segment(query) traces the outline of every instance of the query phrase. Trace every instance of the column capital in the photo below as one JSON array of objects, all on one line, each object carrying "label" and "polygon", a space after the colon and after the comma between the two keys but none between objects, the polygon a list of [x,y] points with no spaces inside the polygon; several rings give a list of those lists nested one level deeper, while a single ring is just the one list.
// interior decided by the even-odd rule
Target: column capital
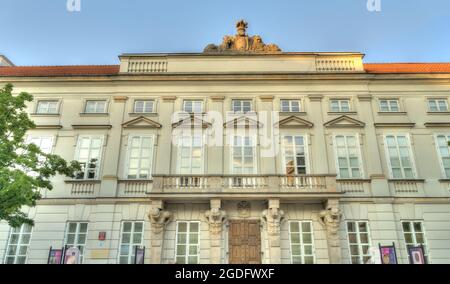
[{"label": "column capital", "polygon": [[161,234],[164,229],[165,225],[172,219],[173,214],[169,211],[163,210],[163,201],[157,200],[156,201],[152,201],[152,203],[150,211],[148,215],[149,218],[151,223],[152,229],[152,233],[156,235]]},{"label": "column capital", "polygon": [[113,98],[115,103],[116,102],[125,102],[129,99],[128,98],[127,96],[115,96]]},{"label": "column capital", "polygon": [[308,97],[310,100],[311,101],[319,101],[319,102],[323,99],[323,95],[319,94],[312,94],[308,95]]},{"label": "column capital", "polygon": [[359,101],[371,101],[372,99],[372,95],[368,94],[358,94],[357,97]]}]

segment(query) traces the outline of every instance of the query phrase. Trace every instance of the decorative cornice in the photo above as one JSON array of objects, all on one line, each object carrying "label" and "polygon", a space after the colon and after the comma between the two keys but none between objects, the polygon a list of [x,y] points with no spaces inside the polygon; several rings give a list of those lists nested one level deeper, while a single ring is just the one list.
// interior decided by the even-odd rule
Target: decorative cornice
[{"label": "decorative cornice", "polygon": [[176,100],[178,98],[175,96],[163,96],[162,99],[163,102],[172,102]]},{"label": "decorative cornice", "polygon": [[108,125],[94,124],[86,124],[82,125],[72,125],[73,129],[111,129],[112,127],[112,125]]},{"label": "decorative cornice", "polygon": [[210,99],[213,101],[223,101],[225,98],[225,96],[210,96]]},{"label": "decorative cornice", "polygon": [[[162,126],[161,124],[148,118],[141,116],[139,117],[124,123],[122,125],[123,128],[161,128]],[[144,122],[143,123],[145,124],[138,124],[140,123]]]},{"label": "decorative cornice", "polygon": [[261,101],[273,101],[274,97],[273,95],[261,95],[260,98]]},{"label": "decorative cornice", "polygon": [[124,102],[128,100],[128,97],[126,96],[114,96],[113,98],[115,102]]},{"label": "decorative cornice", "polygon": [[313,94],[309,95],[308,94],[308,98],[311,100],[309,101],[321,101],[323,97],[323,95]]},{"label": "decorative cornice", "polygon": [[313,123],[304,119],[300,118],[296,116],[291,116],[286,118],[285,118],[274,124],[274,127],[285,128],[311,128],[315,125]]},{"label": "decorative cornice", "polygon": [[[365,123],[356,119],[350,117],[345,115],[339,117],[325,123],[324,126],[328,128],[361,128],[365,127]],[[348,124],[338,124],[341,122],[345,122]]]}]

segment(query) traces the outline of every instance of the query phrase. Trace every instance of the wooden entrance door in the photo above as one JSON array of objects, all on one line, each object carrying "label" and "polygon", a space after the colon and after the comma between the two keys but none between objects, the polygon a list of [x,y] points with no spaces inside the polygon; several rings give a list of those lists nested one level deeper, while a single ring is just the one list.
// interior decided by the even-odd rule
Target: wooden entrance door
[{"label": "wooden entrance door", "polygon": [[229,264],[261,264],[261,238],[260,225],[259,221],[235,220],[230,220],[229,225]]}]

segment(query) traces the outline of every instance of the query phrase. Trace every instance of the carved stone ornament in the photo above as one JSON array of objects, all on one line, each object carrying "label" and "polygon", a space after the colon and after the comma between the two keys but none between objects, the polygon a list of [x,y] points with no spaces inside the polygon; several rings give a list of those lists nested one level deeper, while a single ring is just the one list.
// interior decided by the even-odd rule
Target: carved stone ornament
[{"label": "carved stone ornament", "polygon": [[279,235],[280,231],[281,224],[284,219],[284,211],[279,209],[279,208],[274,207],[263,211],[262,216],[261,218],[263,223],[267,225],[267,230],[269,235]]},{"label": "carved stone ornament", "polygon": [[237,204],[237,210],[240,218],[246,218],[250,217],[250,212],[251,206],[249,202],[245,201],[242,201]]},{"label": "carved stone ornament", "polygon": [[330,242],[332,246],[338,246],[338,239],[339,241],[338,233],[341,220],[342,216],[342,211],[337,207],[330,207],[321,211],[319,214],[319,223],[323,225],[326,229],[328,237],[328,241]]},{"label": "carved stone ornament", "polygon": [[150,211],[149,215],[148,215],[151,222],[152,228],[152,230],[154,234],[158,234],[162,232],[165,226],[170,220],[172,216],[172,213],[168,211],[163,210],[159,208],[152,208]]},{"label": "carved stone ornament", "polygon": [[205,216],[209,224],[210,233],[213,235],[217,236],[221,234],[223,225],[226,220],[226,213],[224,210],[220,210],[220,208],[212,208],[212,209],[205,212]]},{"label": "carved stone ornament", "polygon": [[277,45],[271,44],[266,45],[262,40],[262,38],[258,35],[252,36],[248,36],[246,32],[248,25],[247,21],[241,20],[236,24],[237,34],[233,36],[226,35],[223,39],[222,44],[218,46],[213,44],[209,44],[204,50],[204,53],[212,53],[210,54],[219,53],[264,53],[268,54],[273,53],[281,53],[281,49]]}]

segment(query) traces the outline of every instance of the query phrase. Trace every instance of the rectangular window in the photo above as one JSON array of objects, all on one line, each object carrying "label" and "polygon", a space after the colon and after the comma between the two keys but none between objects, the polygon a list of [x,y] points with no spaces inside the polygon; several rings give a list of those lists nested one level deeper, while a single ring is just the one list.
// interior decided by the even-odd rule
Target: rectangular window
[{"label": "rectangular window", "polygon": [[232,170],[233,174],[252,174],[256,173],[256,167],[255,142],[253,138],[248,136],[234,136],[233,142],[232,153]]},{"label": "rectangular window", "polygon": [[152,100],[135,100],[134,105],[134,113],[153,113],[154,111],[154,101]]},{"label": "rectangular window", "polygon": [[189,135],[183,136],[179,138],[178,149],[178,169],[180,174],[203,174],[203,165],[204,161],[203,156],[203,139],[202,135],[194,135]]},{"label": "rectangular window", "polygon": [[36,113],[39,114],[58,114],[58,106],[59,102],[58,101],[50,100],[40,100],[42,101],[38,101],[37,106]]},{"label": "rectangular window", "polygon": [[252,111],[252,101],[250,100],[233,100],[232,103],[232,111],[235,112],[246,113]]},{"label": "rectangular window", "polygon": [[76,179],[95,179],[98,177],[101,159],[101,155],[103,143],[103,136],[81,136],[78,138],[76,155],[75,159],[82,165],[81,171],[76,174]]},{"label": "rectangular window", "polygon": [[428,255],[424,229],[423,226],[423,222],[421,221],[402,221],[402,225],[404,236],[406,247],[407,248],[409,247],[423,245],[424,249],[425,258],[428,264],[429,262],[429,255]]},{"label": "rectangular window", "polygon": [[284,112],[300,112],[300,101],[296,100],[281,100],[281,111]]},{"label": "rectangular window", "polygon": [[154,144],[152,136],[130,136],[128,144],[128,168],[127,179],[151,179],[152,170],[153,154],[153,150]]},{"label": "rectangular window", "polygon": [[43,153],[49,154],[52,152],[53,144],[53,137],[33,137],[29,136],[27,140],[28,140],[27,143],[30,144],[34,144],[40,148]]},{"label": "rectangular window", "polygon": [[386,135],[385,138],[386,150],[388,154],[388,162],[390,167],[391,173],[391,177],[395,179],[411,179],[416,177],[416,175],[413,163],[413,156],[411,147],[408,135]]},{"label": "rectangular window", "polygon": [[64,243],[64,245],[68,247],[68,248],[72,247],[76,247],[80,249],[80,260],[82,264],[84,254],[85,252],[85,248],[87,237],[88,222],[68,222],[67,225]]},{"label": "rectangular window", "polygon": [[441,165],[444,175],[445,178],[450,178],[450,147],[448,143],[449,143],[450,139],[450,135],[437,135],[436,137],[436,141],[438,153],[439,158],[440,156]]},{"label": "rectangular window", "polygon": [[350,101],[347,99],[332,99],[334,100],[330,100],[330,111],[333,112],[349,112],[350,110]]},{"label": "rectangular window", "polygon": [[183,110],[184,112],[193,113],[202,113],[203,111],[203,101],[199,100],[186,100],[185,102],[184,100]]},{"label": "rectangular window", "polygon": [[7,245],[4,263],[7,264],[24,264],[26,263],[28,248],[30,243],[32,231],[32,227],[26,223],[21,226],[16,228],[11,228]]},{"label": "rectangular window", "polygon": [[119,264],[134,264],[135,260],[135,256],[136,248],[143,245],[144,222],[140,221],[122,221],[121,235],[119,257]]},{"label": "rectangular window", "polygon": [[199,247],[200,239],[200,222],[187,222],[181,221],[177,223],[176,249],[176,260],[175,258],[177,264],[199,264],[200,245]]},{"label": "rectangular window", "polygon": [[371,258],[370,251],[370,236],[368,222],[364,221],[347,221],[347,230],[349,246],[350,253],[352,264],[364,264],[368,262]]},{"label": "rectangular window", "polygon": [[291,259],[293,264],[315,264],[315,254],[313,232],[312,222],[308,221],[290,221],[289,224],[290,244],[291,252]]},{"label": "rectangular window", "polygon": [[357,136],[353,135],[335,135],[335,150],[337,167],[338,173],[338,177],[343,179],[347,179],[351,178],[355,179],[362,178],[362,167],[360,153],[360,149],[358,140]]},{"label": "rectangular window", "polygon": [[87,100],[85,106],[85,113],[106,113],[107,101],[105,100]]},{"label": "rectangular window", "polygon": [[448,103],[446,99],[428,99],[428,103],[429,111],[432,112],[447,112],[448,110]]},{"label": "rectangular window", "polygon": [[379,106],[380,112],[399,112],[400,108],[399,107],[399,101],[396,99],[381,99],[383,100],[379,100]]},{"label": "rectangular window", "polygon": [[307,174],[307,162],[306,136],[284,136],[283,139],[284,160],[285,170],[286,175],[298,175]]}]

